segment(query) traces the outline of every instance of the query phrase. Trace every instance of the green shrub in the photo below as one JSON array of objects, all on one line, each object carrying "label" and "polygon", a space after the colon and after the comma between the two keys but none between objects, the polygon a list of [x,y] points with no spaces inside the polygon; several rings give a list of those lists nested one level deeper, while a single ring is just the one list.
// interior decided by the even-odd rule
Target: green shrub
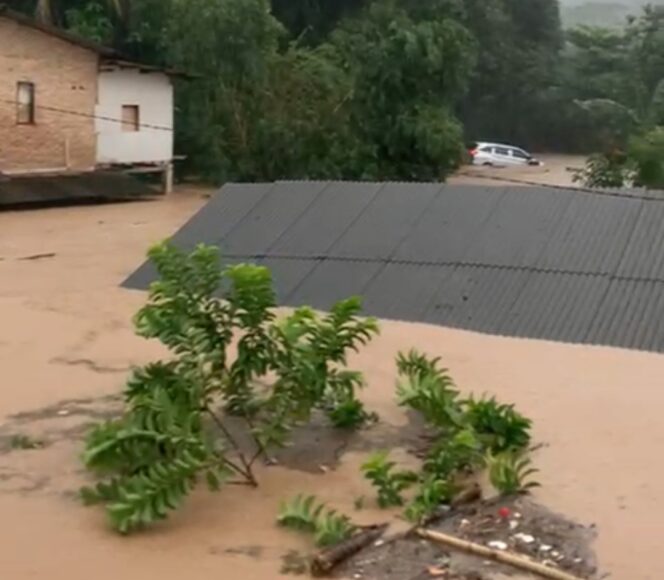
[{"label": "green shrub", "polygon": [[277,520],[279,525],[298,531],[313,533],[317,546],[324,547],[335,545],[348,538],[356,528],[347,517],[327,508],[324,504],[318,503],[315,496],[306,496],[298,495],[292,500],[282,503]]},{"label": "green shrub", "polygon": [[376,453],[362,467],[364,474],[378,490],[378,502],[381,507],[400,505],[404,503],[402,492],[418,482],[416,494],[406,507],[404,514],[408,520],[420,524],[435,513],[442,504],[449,504],[467,477],[488,466],[491,483],[504,495],[524,492],[538,484],[527,479],[538,470],[530,468],[530,461],[522,455],[529,445],[532,422],[516,411],[513,405],[500,404],[494,398],[470,399],[463,400],[448,372],[440,367],[440,360],[412,350],[407,354],[400,353],[397,358],[398,373],[397,394],[399,404],[418,412],[425,421],[431,443],[425,454],[420,473],[399,470],[394,462],[388,460],[387,453]]},{"label": "green shrub", "polygon": [[512,495],[526,492],[531,489],[540,485],[538,482],[527,479],[539,471],[531,466],[531,461],[522,455],[514,452],[505,452],[498,455],[489,455],[487,459],[489,470],[489,476],[492,486],[503,495]]},{"label": "green shrub", "polygon": [[533,422],[514,410],[514,405],[500,404],[493,397],[489,399],[484,398],[477,400],[470,398],[465,403],[465,415],[469,424],[487,449],[494,453],[499,453],[504,451],[525,449],[531,441],[530,430]]},{"label": "green shrub", "polygon": [[446,370],[439,367],[439,359],[430,359],[414,350],[405,355],[400,352],[397,359],[399,378],[397,389],[398,402],[402,406],[407,406],[420,413],[431,426],[443,430],[453,431],[463,425],[463,413],[459,401],[459,394],[453,381]]},{"label": "green shrub", "polygon": [[[134,318],[138,335],[159,340],[173,353],[170,361],[152,363],[136,370],[126,385],[126,406],[120,418],[97,425],[88,436],[84,458],[86,466],[104,479],[97,486],[81,490],[86,503],[105,503],[113,527],[125,534],[164,518],[181,504],[202,476],[211,489],[218,489],[228,477],[239,477],[242,482],[257,485],[252,467],[258,458],[267,454],[270,449],[286,444],[291,429],[308,420],[316,407],[327,411],[335,424],[355,425],[366,417],[361,403],[354,397],[363,384],[361,374],[346,369],[347,352],[367,343],[378,330],[374,319],[359,319],[360,303],[357,299],[341,301],[323,318],[308,308],[301,308],[280,321],[274,316],[275,296],[269,271],[259,266],[239,265],[222,270],[216,249],[202,246],[187,255],[164,243],[150,250],[150,257],[159,271],[159,280],[150,287],[149,301]],[[226,424],[221,407],[240,417],[254,442],[254,449],[245,449]],[[238,336],[236,357],[231,357],[229,351],[233,338]],[[268,377],[274,377],[272,384],[266,384]]]},{"label": "green shrub", "polygon": [[428,452],[424,462],[424,472],[445,479],[453,478],[457,474],[466,471],[470,471],[483,464],[484,449],[477,435],[470,429],[464,429],[451,436],[443,436],[437,439]]},{"label": "green shrub", "polygon": [[396,464],[388,459],[388,452],[379,452],[372,455],[362,466],[362,470],[365,476],[378,491],[378,503],[381,508],[400,506],[404,503],[402,493],[413,485],[417,480],[417,475],[411,471],[401,470],[395,470]]},{"label": "green shrub", "polygon": [[651,189],[664,189],[664,127],[658,127],[642,136],[633,138],[630,142],[629,147],[629,155],[636,167],[636,173],[635,177],[636,185],[645,187]]},{"label": "green shrub", "polygon": [[415,524],[421,524],[428,518],[434,515],[441,505],[450,503],[458,489],[453,484],[446,480],[437,478],[435,475],[427,475],[420,484],[417,493],[413,499],[405,509],[404,516],[411,522]]},{"label": "green shrub", "polygon": [[633,167],[626,156],[620,152],[616,154],[596,154],[589,157],[584,168],[580,170],[576,170],[573,176],[573,181],[589,188],[623,188],[633,177]]}]

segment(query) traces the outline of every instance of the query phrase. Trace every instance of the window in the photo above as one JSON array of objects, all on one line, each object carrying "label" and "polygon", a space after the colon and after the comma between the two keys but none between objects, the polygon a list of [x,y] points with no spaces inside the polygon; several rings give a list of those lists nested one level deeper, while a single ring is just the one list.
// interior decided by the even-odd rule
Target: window
[{"label": "window", "polygon": [[140,130],[140,113],[138,105],[122,105],[122,130],[125,132],[136,132]]},{"label": "window", "polygon": [[530,158],[524,151],[517,149],[512,149],[511,152],[513,157],[525,160],[531,159]]},{"label": "window", "polygon": [[499,155],[508,156],[510,152],[508,148],[502,147],[495,147],[494,149],[494,153]]},{"label": "window", "polygon": [[35,84],[28,82],[19,82],[17,86],[17,124],[35,124]]}]

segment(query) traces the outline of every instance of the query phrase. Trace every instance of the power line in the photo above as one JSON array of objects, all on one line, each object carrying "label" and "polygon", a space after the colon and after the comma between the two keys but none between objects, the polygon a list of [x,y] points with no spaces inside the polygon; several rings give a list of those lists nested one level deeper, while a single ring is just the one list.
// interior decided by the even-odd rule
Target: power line
[{"label": "power line", "polygon": [[[111,122],[122,124],[126,124],[125,120],[105,116],[64,109],[42,105],[34,104],[34,108],[40,110],[73,116],[95,119],[96,120]],[[139,122],[138,124],[131,123],[132,125],[144,128],[170,132],[174,132],[174,128],[170,127],[148,124]],[[16,100],[4,99],[0,99],[1,102],[15,106],[18,104]]]}]

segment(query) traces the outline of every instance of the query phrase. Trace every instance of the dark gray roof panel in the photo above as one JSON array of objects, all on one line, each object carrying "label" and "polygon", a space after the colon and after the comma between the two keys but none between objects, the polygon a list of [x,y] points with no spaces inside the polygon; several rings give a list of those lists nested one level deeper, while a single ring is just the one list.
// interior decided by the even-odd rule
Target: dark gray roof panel
[{"label": "dark gray roof panel", "polygon": [[353,189],[338,183],[333,183],[324,188],[316,199],[316,203],[309,206],[270,249],[272,255],[315,257],[326,255],[328,251],[345,233],[358,218],[382,188],[379,184],[358,183]]},{"label": "dark gray roof panel", "polygon": [[[555,188],[451,186],[436,184],[305,182],[280,182],[275,184],[229,185],[174,236],[175,242],[185,248],[201,242],[219,244],[231,262],[247,261],[264,264],[272,270],[280,303],[292,306],[307,304],[325,310],[338,300],[354,295],[363,295],[366,314],[395,319],[419,321],[505,335],[618,346],[664,352],[664,236],[664,202],[635,194],[593,193]],[[154,277],[153,269],[145,264],[124,283],[130,287],[145,288]]]},{"label": "dark gray roof panel", "polygon": [[319,262],[298,287],[293,290],[285,300],[286,305],[310,305],[319,309],[328,309],[337,301],[353,296],[360,296],[364,294],[365,289],[384,265],[377,263],[351,261],[324,260]]},{"label": "dark gray roof panel", "polygon": [[605,298],[602,302],[588,337],[588,341],[627,347],[660,351],[664,350],[664,328],[660,321],[664,318],[664,284],[660,281],[616,280],[611,283]]},{"label": "dark gray roof panel", "polygon": [[224,188],[224,195],[216,195],[180,229],[172,239],[178,246],[187,249],[192,248],[201,243],[220,245],[222,240],[236,227],[273,188],[273,184],[230,184]]},{"label": "dark gray roof panel", "polygon": [[135,271],[128,276],[124,281],[122,285],[127,288],[136,289],[147,290],[152,282],[157,279],[157,274],[156,269],[152,263],[148,261],[146,261]]},{"label": "dark gray roof panel", "polygon": [[562,217],[572,201],[574,194],[564,191],[557,191],[542,189],[538,191],[531,188],[517,187],[506,192],[491,214],[482,225],[481,231],[477,232],[463,258],[466,263],[518,267],[531,267],[536,265],[552,234],[557,228]]},{"label": "dark gray roof panel", "polygon": [[311,183],[303,182],[280,182],[273,185],[270,194],[261,198],[242,219],[238,220],[230,231],[223,239],[222,249],[229,255],[259,256],[267,254],[269,249],[282,237],[297,220],[316,200],[318,196],[329,184],[319,182]]},{"label": "dark gray roof panel", "polygon": [[425,318],[433,323],[475,330],[484,329],[488,332],[502,333],[503,321],[528,279],[528,273],[523,270],[492,269],[470,266],[457,267],[451,275],[445,278],[444,282],[438,289],[428,307]]},{"label": "dark gray roof panel", "polygon": [[293,292],[304,280],[312,270],[316,267],[318,262],[314,260],[263,258],[258,263],[269,268],[272,274],[277,297],[280,303],[284,304],[288,304],[288,298]]},{"label": "dark gray roof panel", "polygon": [[638,220],[634,227],[632,238],[626,248],[616,272],[617,276],[639,278],[655,278],[664,280],[664,248],[661,243],[664,239],[664,203],[655,203],[651,202],[644,204]]},{"label": "dark gray roof panel", "polygon": [[559,223],[537,263],[537,268],[606,274],[614,272],[630,239],[643,204],[643,200],[580,193],[575,195]]},{"label": "dark gray roof panel", "polygon": [[388,263],[372,280],[364,292],[364,307],[368,314],[399,320],[427,321],[426,313],[440,286],[446,278],[454,272],[455,266],[426,265],[403,263]]},{"label": "dark gray roof panel", "polygon": [[567,274],[552,272],[534,272],[529,275],[527,282],[512,305],[511,309],[503,321],[502,333],[512,335],[528,337],[542,336],[552,340],[559,340],[571,342],[581,342],[583,335],[592,324],[598,309],[610,283],[608,278],[603,277]]},{"label": "dark gray roof panel", "polygon": [[440,184],[427,184],[389,183],[384,185],[378,194],[352,224],[346,233],[332,248],[331,254],[336,257],[363,259],[389,259],[404,239],[409,235],[442,187]]},{"label": "dark gray roof panel", "polygon": [[442,189],[408,236],[399,247],[393,257],[396,260],[437,263],[451,263],[462,261],[475,236],[482,230],[483,225],[495,209],[507,191],[503,188],[479,187],[453,187],[447,186]]}]

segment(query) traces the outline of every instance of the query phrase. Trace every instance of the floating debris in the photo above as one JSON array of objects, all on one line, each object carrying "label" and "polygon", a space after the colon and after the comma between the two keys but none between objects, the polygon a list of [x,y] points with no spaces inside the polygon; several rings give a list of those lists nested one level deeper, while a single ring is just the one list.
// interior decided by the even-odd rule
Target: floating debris
[{"label": "floating debris", "polygon": [[428,566],[427,569],[427,573],[432,577],[443,577],[447,575],[447,570],[436,566]]},{"label": "floating debris", "polygon": [[511,515],[511,510],[507,507],[502,507],[498,510],[498,514],[500,518],[504,519],[508,519]]}]

